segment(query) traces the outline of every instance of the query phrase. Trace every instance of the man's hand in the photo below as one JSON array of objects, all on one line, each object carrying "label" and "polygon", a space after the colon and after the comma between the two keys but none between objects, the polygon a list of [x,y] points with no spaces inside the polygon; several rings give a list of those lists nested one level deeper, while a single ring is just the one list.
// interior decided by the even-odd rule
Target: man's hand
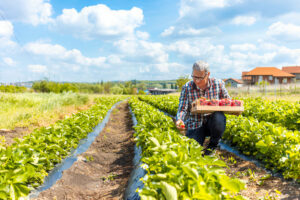
[{"label": "man's hand", "polygon": [[185,126],[184,122],[180,119],[176,121],[176,127],[180,130],[185,130]]}]

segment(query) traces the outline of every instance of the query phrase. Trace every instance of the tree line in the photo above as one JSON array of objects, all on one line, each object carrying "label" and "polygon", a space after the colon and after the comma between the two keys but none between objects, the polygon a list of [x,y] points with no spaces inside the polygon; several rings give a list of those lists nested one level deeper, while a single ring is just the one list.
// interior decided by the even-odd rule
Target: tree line
[{"label": "tree line", "polygon": [[6,85],[0,85],[0,92],[11,93],[23,93],[29,90],[27,89],[29,88],[27,88],[23,86]]},{"label": "tree line", "polygon": [[149,88],[168,89],[180,89],[189,80],[187,76],[181,76],[176,80],[172,81],[139,81],[135,80],[129,81],[125,81],[103,82],[103,81],[95,83],[63,83],[45,80],[37,81],[32,84],[32,88],[28,88],[21,86],[7,85],[9,86],[0,85],[0,92],[12,92],[10,93],[26,92],[57,93],[70,92],[74,92],[96,94],[122,94],[126,95],[137,94],[145,94],[145,90]]}]

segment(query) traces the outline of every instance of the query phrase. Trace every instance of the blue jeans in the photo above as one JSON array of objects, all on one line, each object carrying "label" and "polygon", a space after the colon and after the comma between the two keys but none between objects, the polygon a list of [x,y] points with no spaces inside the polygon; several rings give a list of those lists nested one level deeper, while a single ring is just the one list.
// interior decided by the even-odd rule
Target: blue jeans
[{"label": "blue jeans", "polygon": [[209,148],[216,148],[225,130],[226,126],[226,118],[223,112],[218,111],[208,116],[207,121],[203,123],[203,124],[200,128],[188,130],[186,136],[190,138],[195,139],[202,147],[206,136],[210,136],[210,141],[208,147]]}]

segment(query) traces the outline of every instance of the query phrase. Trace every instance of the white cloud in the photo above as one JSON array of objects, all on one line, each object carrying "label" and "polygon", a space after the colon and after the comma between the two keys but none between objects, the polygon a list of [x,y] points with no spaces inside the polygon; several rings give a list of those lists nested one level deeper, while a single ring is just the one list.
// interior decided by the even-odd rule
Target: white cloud
[{"label": "white cloud", "polygon": [[3,61],[6,65],[10,66],[14,66],[16,64],[14,60],[13,59],[9,57],[5,57],[4,59],[3,57]]},{"label": "white cloud", "polygon": [[238,61],[244,63],[245,65],[249,65],[261,63],[262,64],[270,64],[276,55],[276,52],[267,53],[259,54],[258,52],[254,53],[244,53],[236,52],[232,52],[228,54],[233,61]]},{"label": "white cloud", "polygon": [[172,34],[174,31],[175,27],[173,26],[172,26],[168,28],[163,31],[163,33],[161,33],[161,37],[162,36],[165,37],[163,36],[168,36]]},{"label": "white cloud", "polygon": [[122,63],[121,56],[117,55],[111,55],[107,57],[107,62],[111,64],[121,64]]},{"label": "white cloud", "polygon": [[232,20],[232,22],[233,24],[238,25],[245,25],[249,26],[254,24],[256,21],[256,17],[252,16],[238,16],[236,17]]},{"label": "white cloud", "polygon": [[137,31],[136,34],[139,39],[145,40],[149,39],[150,36],[149,33],[140,31]]},{"label": "white cloud", "polygon": [[179,12],[180,18],[182,18],[189,15],[194,15],[198,13],[200,13],[207,10],[218,8],[222,8],[236,4],[242,2],[242,0],[181,0],[180,4],[180,8]]},{"label": "white cloud", "polygon": [[127,59],[131,60],[148,62],[155,63],[164,63],[168,61],[168,54],[165,52],[164,47],[161,43],[155,42],[147,42],[149,41],[130,39],[132,40],[121,40],[114,43],[114,46],[116,46],[122,54],[126,56]]},{"label": "white cloud", "polygon": [[230,46],[230,49],[234,51],[253,51],[257,49],[255,45],[253,44],[246,43],[244,44],[235,44]]},{"label": "white cloud", "polygon": [[300,21],[299,20],[300,16],[300,12],[287,12],[289,13],[285,13],[282,15],[277,16],[274,20],[279,22],[279,21],[286,24],[291,23],[296,25],[300,25]]},{"label": "white cloud", "polygon": [[144,67],[139,67],[139,72],[142,73],[146,73],[150,72],[150,67],[148,66],[142,66]]},{"label": "white cloud", "polygon": [[258,48],[265,51],[273,51],[279,48],[279,46],[275,44],[262,41],[259,41],[259,46]]},{"label": "white cloud", "polygon": [[37,73],[46,73],[48,71],[47,66],[43,65],[28,65],[28,69],[32,72]]},{"label": "white cloud", "polygon": [[14,28],[11,22],[9,21],[0,20],[0,56],[3,55],[1,56],[5,55],[5,53],[12,51],[17,47],[17,45],[11,38],[14,33]]},{"label": "white cloud", "polygon": [[34,42],[33,43],[29,43],[26,45],[25,46],[25,50],[37,55],[41,55],[53,57],[61,58],[65,57],[67,51],[63,46],[55,44],[56,45],[46,43]]},{"label": "white cloud", "polygon": [[299,26],[292,24],[285,24],[281,22],[275,22],[277,23],[273,23],[271,26],[270,25],[266,34],[269,36],[277,38],[277,39],[287,41],[300,40],[300,26]]},{"label": "white cloud", "polygon": [[181,0],[180,4],[180,8],[179,12],[180,18],[181,18],[187,15],[192,14],[190,13],[194,11],[192,10],[198,10],[198,12],[214,8],[221,8],[226,6],[226,0]]},{"label": "white cloud", "polygon": [[12,0],[8,1],[0,1],[0,12],[4,16],[9,20],[15,21],[19,21],[32,24],[34,25],[43,24],[47,23],[51,21],[52,9],[52,7],[48,0],[25,0],[27,1],[21,0]]},{"label": "white cloud", "polygon": [[9,21],[0,21],[0,37],[4,37],[9,38],[13,35],[13,26],[11,22]]},{"label": "white cloud", "polygon": [[67,62],[71,64],[74,63],[78,65],[78,64],[82,66],[92,66],[103,67],[104,62],[105,63],[106,59],[105,57],[101,57],[91,58],[83,56],[81,52],[78,49],[66,50],[63,46],[55,44],[57,45],[37,42],[35,43],[30,43],[24,46],[25,50],[31,53],[36,55],[40,55],[45,57],[45,59],[50,59],[54,61],[60,61]]},{"label": "white cloud", "polygon": [[180,30],[178,33],[181,35],[198,35],[202,34],[204,30],[203,29],[199,29],[190,28],[183,30]]},{"label": "white cloud", "polygon": [[178,69],[177,70],[181,68],[182,70],[183,66],[181,64],[177,63],[160,63],[152,65],[161,72],[163,73],[170,72],[170,70],[174,71],[174,70]]},{"label": "white cloud", "polygon": [[143,24],[143,11],[139,8],[134,7],[129,10],[111,10],[108,6],[100,4],[93,6],[85,7],[78,13],[74,8],[70,9],[64,9],[62,14],[56,18],[54,27],[61,32],[68,34],[72,34],[79,38],[88,39],[93,39],[98,38],[106,39],[118,37],[129,37],[133,35],[135,29]]},{"label": "white cloud", "polygon": [[209,36],[209,37],[213,36],[222,32],[218,27],[213,27],[207,28],[197,29],[190,27],[178,26],[176,27],[172,26],[167,29],[164,30],[162,34],[161,32],[161,36],[165,37],[169,36],[176,37],[186,37],[203,36]]},{"label": "white cloud", "polygon": [[188,56],[198,58],[202,57],[203,58],[207,58],[211,55],[216,54],[219,52],[223,52],[225,46],[221,45],[214,45],[209,42],[209,40],[205,39],[189,39],[185,40],[179,40],[171,44],[166,48],[170,51],[176,52],[184,56]]}]

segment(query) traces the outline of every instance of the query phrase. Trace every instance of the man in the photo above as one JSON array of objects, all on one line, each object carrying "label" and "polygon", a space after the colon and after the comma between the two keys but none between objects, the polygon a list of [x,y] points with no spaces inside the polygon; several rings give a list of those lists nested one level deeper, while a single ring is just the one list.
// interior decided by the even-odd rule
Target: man
[{"label": "man", "polygon": [[202,147],[206,136],[210,136],[210,141],[207,147],[204,152],[204,155],[210,155],[216,149],[221,138],[225,130],[226,124],[226,118],[223,112],[215,112],[211,114],[191,114],[191,106],[192,102],[199,98],[204,97],[207,99],[222,99],[226,98],[231,99],[226,89],[223,81],[215,78],[210,78],[209,65],[203,61],[199,61],[193,64],[192,80],[186,83],[182,88],[180,97],[178,110],[176,118],[176,125],[178,129],[182,129],[182,124],[184,123],[187,130],[186,136],[193,139],[195,139]]}]

